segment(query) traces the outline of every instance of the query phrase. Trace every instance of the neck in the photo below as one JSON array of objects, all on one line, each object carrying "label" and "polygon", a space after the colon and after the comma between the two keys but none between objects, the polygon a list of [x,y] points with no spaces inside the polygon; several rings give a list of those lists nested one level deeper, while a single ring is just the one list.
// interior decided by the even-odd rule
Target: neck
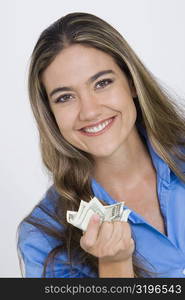
[{"label": "neck", "polygon": [[110,184],[113,186],[115,185],[117,186],[121,185],[122,187],[124,181],[127,188],[131,188],[138,184],[146,175],[146,174],[154,169],[152,163],[151,159],[146,146],[143,142],[137,130],[138,129],[134,129],[122,146],[115,152],[111,155],[107,157],[100,157],[95,159],[94,178],[103,185],[106,186]]}]

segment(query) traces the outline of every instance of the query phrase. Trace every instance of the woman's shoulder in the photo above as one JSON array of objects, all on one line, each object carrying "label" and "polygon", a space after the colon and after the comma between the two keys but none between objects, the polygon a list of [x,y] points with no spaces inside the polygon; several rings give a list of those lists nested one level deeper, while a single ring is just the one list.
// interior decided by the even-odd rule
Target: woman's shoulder
[{"label": "woman's shoulder", "polygon": [[46,192],[42,198],[27,217],[19,224],[17,232],[18,238],[18,253],[24,264],[22,264],[26,267],[25,276],[29,278],[29,274],[34,277],[40,277],[42,272],[44,262],[46,258],[50,251],[61,244],[61,242],[51,234],[45,230],[43,230],[43,227],[47,228],[53,232],[58,231],[64,230],[64,226],[62,226],[62,223],[58,221],[56,217],[57,209],[57,200],[59,196],[54,187],[55,186],[51,186]]},{"label": "woman's shoulder", "polygon": [[59,197],[60,197],[55,188],[52,184],[47,190],[40,201],[38,202],[29,214],[22,221],[19,225],[19,235],[21,234],[22,237],[28,237],[28,231],[32,231],[31,232],[35,231],[39,232],[39,227],[46,225],[47,227],[49,226],[59,230],[61,230],[63,226],[61,224],[57,215],[58,207],[57,205]]},{"label": "woman's shoulder", "polygon": [[[43,269],[49,254],[54,250],[62,246],[62,242],[60,233],[65,231],[63,223],[59,221],[62,213],[58,213],[58,199],[61,205],[61,198],[52,185],[46,192],[40,202],[37,204],[28,217],[21,222],[18,231],[18,254],[20,261],[23,277],[43,277]],[[55,277],[59,278],[70,277],[95,277],[96,275],[85,265],[78,264],[71,269],[69,262],[68,264],[69,258],[65,249],[61,249],[55,258],[53,266],[48,265],[46,272],[46,277]],[[46,231],[42,230],[42,225],[46,226],[50,233]]]},{"label": "woman's shoulder", "polygon": [[50,186],[42,197],[42,198],[35,206],[26,218],[24,218],[20,225],[21,226],[27,222],[30,223],[34,222],[35,219],[40,224],[48,223],[46,224],[49,225],[58,226],[59,224],[55,220],[57,215],[58,207],[58,201],[60,196],[57,192],[53,184],[52,186]]}]

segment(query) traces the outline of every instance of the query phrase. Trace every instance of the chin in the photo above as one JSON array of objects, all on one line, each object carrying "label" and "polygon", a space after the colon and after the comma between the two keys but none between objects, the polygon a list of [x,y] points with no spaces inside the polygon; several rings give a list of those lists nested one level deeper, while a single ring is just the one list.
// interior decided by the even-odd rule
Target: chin
[{"label": "chin", "polygon": [[102,149],[104,150],[100,149],[102,150],[94,152],[89,152],[93,157],[100,158],[107,158],[111,157],[111,156],[114,152],[114,150],[110,151],[106,150],[108,149]]}]

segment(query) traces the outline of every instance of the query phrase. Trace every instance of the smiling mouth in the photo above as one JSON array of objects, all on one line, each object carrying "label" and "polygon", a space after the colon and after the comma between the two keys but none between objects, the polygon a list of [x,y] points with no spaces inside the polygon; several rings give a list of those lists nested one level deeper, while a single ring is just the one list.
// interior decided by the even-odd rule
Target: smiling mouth
[{"label": "smiling mouth", "polygon": [[87,127],[80,129],[80,132],[85,135],[90,136],[95,136],[105,132],[105,131],[111,127],[114,121],[116,116],[115,116],[111,118],[106,120],[98,125],[97,126]]}]

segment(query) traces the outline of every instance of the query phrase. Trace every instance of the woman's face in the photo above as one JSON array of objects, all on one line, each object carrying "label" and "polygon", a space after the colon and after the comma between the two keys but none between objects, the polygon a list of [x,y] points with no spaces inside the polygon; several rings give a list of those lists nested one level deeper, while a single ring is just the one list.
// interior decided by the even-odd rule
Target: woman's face
[{"label": "woman's face", "polygon": [[76,44],[68,47],[59,53],[54,60],[43,73],[42,80],[47,92],[50,106],[62,135],[67,141],[77,148],[89,153],[98,158],[110,156],[127,143],[128,138],[135,129],[136,109],[132,97],[136,95],[134,87],[128,81],[126,77],[111,56],[97,49]]}]

